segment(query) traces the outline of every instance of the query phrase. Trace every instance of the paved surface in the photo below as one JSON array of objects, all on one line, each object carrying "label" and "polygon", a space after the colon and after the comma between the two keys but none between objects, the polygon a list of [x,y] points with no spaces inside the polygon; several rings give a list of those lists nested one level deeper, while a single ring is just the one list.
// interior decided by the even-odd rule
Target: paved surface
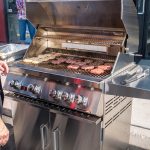
[{"label": "paved surface", "polygon": [[150,100],[138,99],[133,99],[132,112],[131,125],[132,123],[131,129],[131,133],[130,144],[133,145],[135,146],[133,147],[132,145],[131,150],[144,150],[142,149],[150,150]]}]

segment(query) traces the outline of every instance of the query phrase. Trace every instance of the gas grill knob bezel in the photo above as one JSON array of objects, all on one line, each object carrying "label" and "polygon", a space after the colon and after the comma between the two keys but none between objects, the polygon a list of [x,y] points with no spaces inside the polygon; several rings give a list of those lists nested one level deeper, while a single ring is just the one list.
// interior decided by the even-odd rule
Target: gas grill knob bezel
[{"label": "gas grill knob bezel", "polygon": [[85,107],[87,107],[89,102],[89,101],[88,97],[83,97],[82,101],[82,105]]},{"label": "gas grill knob bezel", "polygon": [[56,94],[56,98],[59,100],[61,100],[62,99],[63,91],[57,90]]},{"label": "gas grill knob bezel", "polygon": [[73,93],[70,93],[68,97],[69,102],[71,103],[75,102],[75,97],[77,96]]},{"label": "gas grill knob bezel", "polygon": [[76,99],[77,104],[82,104],[83,100],[83,97],[80,95],[76,95],[75,101]]},{"label": "gas grill knob bezel", "polygon": [[21,89],[21,83],[17,80],[13,80],[9,83],[10,87],[13,87],[15,89],[19,89],[17,90]]},{"label": "gas grill knob bezel", "polygon": [[57,94],[57,91],[55,89],[51,89],[53,90],[50,90],[49,95],[50,96],[53,98],[55,98]]},{"label": "gas grill knob bezel", "polygon": [[41,86],[39,86],[35,84],[30,84],[27,86],[27,90],[32,93],[35,94],[40,94],[41,90]]},{"label": "gas grill knob bezel", "polygon": [[27,91],[32,92],[34,91],[34,85],[33,84],[29,84],[27,87]]},{"label": "gas grill knob bezel", "polygon": [[67,99],[68,101],[69,93],[65,92],[64,92],[62,94],[62,100],[66,101]]},{"label": "gas grill knob bezel", "polygon": [[34,88],[33,93],[36,94],[40,94],[41,90],[41,86],[35,85]]}]

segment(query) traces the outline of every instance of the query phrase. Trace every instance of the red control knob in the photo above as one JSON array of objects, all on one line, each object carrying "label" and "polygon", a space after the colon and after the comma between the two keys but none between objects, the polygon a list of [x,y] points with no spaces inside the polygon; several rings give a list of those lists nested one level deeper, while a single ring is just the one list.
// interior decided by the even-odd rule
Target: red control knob
[{"label": "red control knob", "polygon": [[71,102],[69,107],[71,108],[69,109],[75,109],[77,105],[76,102]]}]

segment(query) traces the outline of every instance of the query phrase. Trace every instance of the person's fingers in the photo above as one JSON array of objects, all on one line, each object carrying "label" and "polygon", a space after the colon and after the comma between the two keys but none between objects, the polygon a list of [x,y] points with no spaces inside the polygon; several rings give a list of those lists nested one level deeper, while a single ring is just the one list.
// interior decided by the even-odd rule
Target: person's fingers
[{"label": "person's fingers", "polygon": [[9,71],[9,69],[7,64],[5,63],[7,62],[1,61],[0,62],[0,70],[5,76]]},{"label": "person's fingers", "polygon": [[6,138],[2,138],[0,145],[4,146],[4,144],[5,146],[8,141],[9,137],[8,135],[4,135],[6,136],[2,136]]},{"label": "person's fingers", "polygon": [[4,69],[4,73],[5,75],[8,74],[9,70],[8,65],[7,66],[6,62],[3,62],[2,66]]},{"label": "person's fingers", "polygon": [[0,72],[2,72],[3,73],[5,69],[1,66],[0,67]]},{"label": "person's fingers", "polygon": [[2,144],[2,138],[0,136],[0,147]]},{"label": "person's fingers", "polygon": [[2,146],[5,146],[7,144],[8,140],[7,139],[3,139]]},{"label": "person's fingers", "polygon": [[9,135],[7,135],[6,139],[6,143],[9,139]]},{"label": "person's fingers", "polygon": [[4,129],[1,131],[0,136],[0,145],[4,146],[8,141],[9,139],[9,131],[5,126]]}]

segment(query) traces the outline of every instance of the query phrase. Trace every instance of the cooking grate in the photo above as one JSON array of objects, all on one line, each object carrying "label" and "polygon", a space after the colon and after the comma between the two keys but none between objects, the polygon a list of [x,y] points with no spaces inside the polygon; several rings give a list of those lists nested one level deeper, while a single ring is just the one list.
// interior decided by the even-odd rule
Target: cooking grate
[{"label": "cooking grate", "polygon": [[65,56],[66,55],[68,55],[66,54],[71,55],[67,57],[73,57],[80,58],[78,57],[85,59],[85,58],[90,59],[104,60],[102,61],[106,62],[115,62],[116,57],[114,56],[107,55],[102,53],[90,52],[86,51],[86,52],[84,51],[74,50],[58,49],[46,49],[44,53],[42,54],[48,54],[53,52],[58,53],[60,53]]},{"label": "cooking grate", "polygon": [[[59,57],[64,58],[67,60],[68,59],[73,57],[75,59],[81,60],[81,62],[85,60],[91,60],[95,63],[100,65],[102,60],[105,63],[114,63],[116,58],[117,57],[107,55],[105,54],[95,53],[80,51],[71,50],[53,49],[48,49],[42,54],[48,54],[53,52],[61,54],[62,55],[54,59],[55,60],[59,58]],[[107,71],[106,71],[102,74],[99,75],[91,73],[89,70],[84,70],[80,68],[75,70],[76,69],[68,69],[67,67],[69,64],[65,62],[57,65],[52,64],[51,61],[51,60],[47,61],[46,61],[39,64],[34,64],[28,63],[28,65],[50,69],[63,71],[64,72],[69,72],[75,74],[87,75],[88,76],[98,78],[102,78],[102,79],[107,76],[111,73],[111,70]],[[89,65],[93,65],[92,62],[91,64],[87,64]],[[25,62],[20,62],[23,63]],[[95,67],[96,69],[96,66]]]},{"label": "cooking grate", "polygon": [[37,65],[37,66],[46,68],[51,69],[58,70],[66,72],[70,72],[74,74],[80,74],[87,75],[93,77],[99,78],[103,78],[110,74],[112,72],[110,71],[106,71],[102,74],[101,75],[97,75],[93,74],[88,71],[87,71],[80,69],[76,70],[72,69],[68,69],[67,66],[68,65],[62,64],[58,65],[54,65],[49,63],[49,64],[44,63],[42,64]]}]

